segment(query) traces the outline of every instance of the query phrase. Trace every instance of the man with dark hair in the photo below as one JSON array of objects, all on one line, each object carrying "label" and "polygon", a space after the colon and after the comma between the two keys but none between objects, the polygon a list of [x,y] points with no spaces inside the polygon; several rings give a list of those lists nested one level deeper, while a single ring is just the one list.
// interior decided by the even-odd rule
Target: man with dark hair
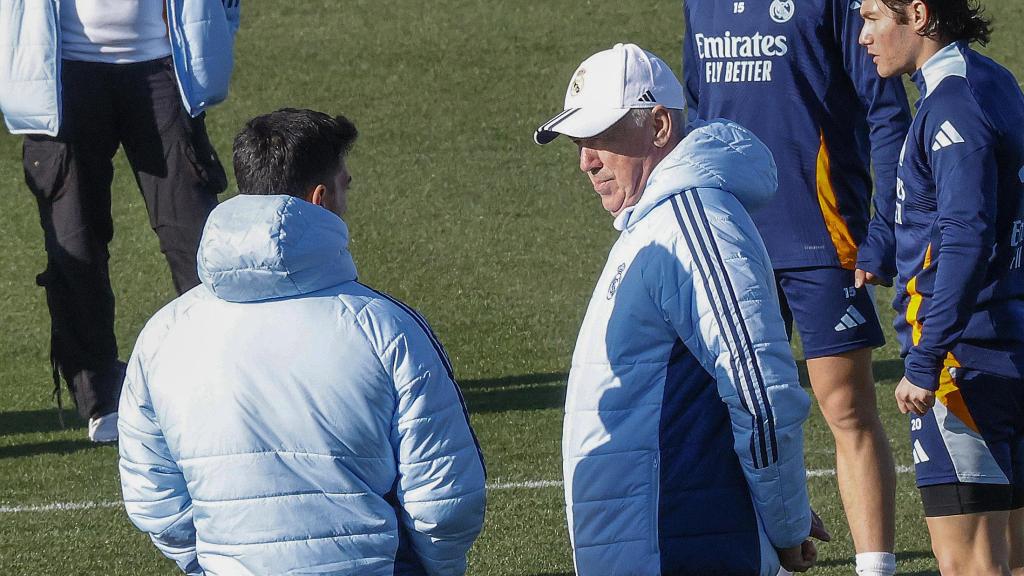
[{"label": "man with dark hair", "polygon": [[1002,66],[970,49],[969,43],[988,41],[991,26],[971,0],[865,0],[860,11],[865,21],[861,40],[883,78],[911,74],[921,93],[917,113],[900,155],[893,213],[898,279],[894,304],[905,363],[905,373],[895,392],[900,411],[911,414],[911,436],[916,472],[934,551],[942,574],[1024,574],[1024,312],[1024,135],[1024,97],[1014,76]]},{"label": "man with dark hair", "polygon": [[323,114],[293,109],[280,109],[276,113],[252,118],[234,140],[233,153],[234,172],[239,189],[248,194],[285,194],[303,198],[314,184],[327,181],[337,173],[348,177],[344,159],[358,134],[354,125],[342,116],[333,119]]},{"label": "man with dark hair", "polygon": [[890,227],[869,225],[873,170],[876,209],[894,190],[895,157],[911,120],[906,94],[900,81],[879,79],[857,42],[861,21],[856,10],[859,0],[771,0],[755,1],[685,0],[684,77],[690,115],[703,119],[728,118],[751,130],[769,147],[778,165],[778,192],[771,203],[751,215],[768,249],[788,331],[799,330],[813,393],[834,438],[838,485],[856,553],[856,568],[858,576],[892,576],[895,570],[895,472],[890,447],[877,409],[871,351],[885,342],[871,294],[864,282],[887,283],[895,275]]},{"label": "man with dark hair", "polygon": [[344,220],[350,178],[344,159],[358,132],[349,120],[307,110],[286,109],[251,120],[235,140],[234,164],[242,194],[216,207],[206,224],[198,255],[201,284],[172,302],[146,323],[131,358],[120,404],[120,471],[126,509],[133,523],[187,574],[464,574],[467,552],[482,528],[485,501],[484,464],[447,355],[426,321],[408,305],[357,282]]}]

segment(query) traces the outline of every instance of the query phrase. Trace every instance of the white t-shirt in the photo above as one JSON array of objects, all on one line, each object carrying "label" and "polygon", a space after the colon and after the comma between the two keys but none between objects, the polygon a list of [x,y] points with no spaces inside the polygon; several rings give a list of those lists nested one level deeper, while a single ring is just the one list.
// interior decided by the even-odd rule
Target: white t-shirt
[{"label": "white t-shirt", "polygon": [[168,56],[171,52],[164,12],[164,0],[61,0],[60,6],[61,49],[62,59],[122,64],[148,61]]}]

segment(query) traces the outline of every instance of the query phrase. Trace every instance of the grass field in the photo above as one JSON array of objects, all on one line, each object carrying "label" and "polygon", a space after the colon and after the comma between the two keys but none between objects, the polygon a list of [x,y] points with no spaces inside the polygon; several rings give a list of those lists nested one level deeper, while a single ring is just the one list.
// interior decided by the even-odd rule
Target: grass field
[{"label": "grass field", "polygon": [[[486,529],[469,557],[473,575],[572,573],[560,484],[559,442],[566,373],[579,322],[616,231],[576,169],[575,149],[565,142],[541,149],[531,143],[532,129],[559,109],[569,75],[581,59],[618,41],[633,41],[663,56],[678,71],[682,31],[680,3],[666,0],[615,2],[441,0],[433,2],[350,0],[254,0],[244,3],[232,96],[207,117],[211,136],[222,157],[230,158],[230,140],[248,117],[284,106],[310,107],[351,117],[363,133],[348,164],[356,182],[349,200],[353,249],[362,280],[406,300],[428,316],[452,357],[489,464],[491,488]],[[50,396],[48,322],[43,293],[33,282],[46,261],[34,202],[22,179],[19,138],[0,133],[0,210],[6,215],[0,240],[0,322],[0,571],[7,575],[172,574],[178,573],[129,522],[120,507],[115,447],[95,447],[85,439],[84,423],[67,411],[68,429],[61,429]],[[117,329],[122,355],[126,357],[147,317],[173,296],[169,276],[123,156],[118,156],[114,195],[117,232],[112,248],[112,273],[118,305]],[[812,502],[834,532],[834,542],[821,547],[820,575],[852,574],[852,544],[845,526],[834,476],[834,448],[819,412],[807,425],[807,454]],[[901,574],[935,574],[911,473],[899,475],[897,550]],[[1023,6],[1018,0],[988,0],[998,31],[988,51],[1024,79]],[[892,342],[877,354],[878,395],[898,465],[910,465],[905,424],[890,397],[901,367]],[[880,308],[888,318],[888,292],[879,292]]]}]

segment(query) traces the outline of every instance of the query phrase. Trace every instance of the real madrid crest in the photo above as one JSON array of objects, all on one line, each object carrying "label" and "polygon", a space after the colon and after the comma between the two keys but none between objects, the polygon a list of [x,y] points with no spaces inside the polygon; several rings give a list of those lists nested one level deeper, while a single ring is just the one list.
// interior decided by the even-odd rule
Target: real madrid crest
[{"label": "real madrid crest", "polygon": [[613,299],[618,288],[621,283],[626,264],[622,263],[617,268],[616,273],[609,286],[606,299],[611,300]]},{"label": "real madrid crest", "polygon": [[771,19],[778,23],[784,23],[789,21],[793,16],[795,12],[795,4],[793,0],[773,0],[769,10]]},{"label": "real madrid crest", "polygon": [[581,67],[576,73],[571,83],[570,87],[570,91],[573,96],[579,95],[583,88],[585,78],[586,70]]}]

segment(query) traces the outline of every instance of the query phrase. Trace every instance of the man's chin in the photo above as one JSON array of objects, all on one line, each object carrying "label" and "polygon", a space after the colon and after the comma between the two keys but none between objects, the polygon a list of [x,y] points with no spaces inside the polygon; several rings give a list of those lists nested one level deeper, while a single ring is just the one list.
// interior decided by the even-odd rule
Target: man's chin
[{"label": "man's chin", "polygon": [[614,217],[623,211],[626,207],[625,198],[622,196],[614,197],[616,196],[602,196],[601,200],[603,208]]}]

